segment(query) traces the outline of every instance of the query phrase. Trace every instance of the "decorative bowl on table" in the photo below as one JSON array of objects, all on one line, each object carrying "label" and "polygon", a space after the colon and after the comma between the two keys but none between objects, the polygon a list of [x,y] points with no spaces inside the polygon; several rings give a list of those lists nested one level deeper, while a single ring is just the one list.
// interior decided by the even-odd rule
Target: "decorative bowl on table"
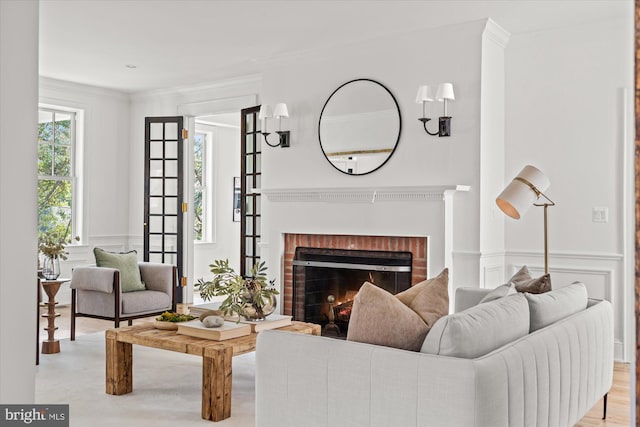
[{"label": "decorative bowl on table", "polygon": [[172,312],[165,312],[156,319],[154,323],[154,327],[158,329],[167,330],[178,330],[178,323],[192,320],[197,319],[197,317],[185,314],[181,314]]}]

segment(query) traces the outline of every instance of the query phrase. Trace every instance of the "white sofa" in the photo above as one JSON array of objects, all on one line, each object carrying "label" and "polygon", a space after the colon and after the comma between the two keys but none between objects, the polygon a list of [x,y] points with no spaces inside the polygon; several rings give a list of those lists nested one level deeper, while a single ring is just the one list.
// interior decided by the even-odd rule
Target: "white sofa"
[{"label": "white sofa", "polygon": [[[606,301],[589,300],[587,308],[545,327],[506,344],[483,356],[471,359],[428,354],[335,339],[276,331],[262,331],[258,338],[256,357],[256,427],[373,426],[386,427],[423,426],[470,427],[573,426],[607,393],[612,384],[613,366],[613,318],[611,304]],[[459,289],[456,296],[457,311],[476,304],[488,291]]]}]

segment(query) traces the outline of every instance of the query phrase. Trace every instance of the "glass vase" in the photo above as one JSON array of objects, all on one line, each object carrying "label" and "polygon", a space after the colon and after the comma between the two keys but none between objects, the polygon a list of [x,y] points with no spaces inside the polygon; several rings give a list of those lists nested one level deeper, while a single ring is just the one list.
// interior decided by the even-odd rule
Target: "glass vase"
[{"label": "glass vase", "polygon": [[60,263],[58,257],[45,257],[43,263],[42,274],[46,280],[53,280],[57,279],[60,275]]}]

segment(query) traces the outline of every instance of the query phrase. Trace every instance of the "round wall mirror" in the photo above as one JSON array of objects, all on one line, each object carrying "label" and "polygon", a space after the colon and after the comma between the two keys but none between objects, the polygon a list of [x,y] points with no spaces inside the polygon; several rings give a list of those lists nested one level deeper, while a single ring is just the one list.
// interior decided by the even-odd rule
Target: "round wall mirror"
[{"label": "round wall mirror", "polygon": [[398,103],[390,91],[381,83],[368,79],[356,79],[343,84],[332,93],[327,100],[320,115],[318,132],[321,147],[326,158],[335,168],[346,174],[361,175],[373,172],[386,163],[393,153],[399,141],[401,129],[401,117]]}]

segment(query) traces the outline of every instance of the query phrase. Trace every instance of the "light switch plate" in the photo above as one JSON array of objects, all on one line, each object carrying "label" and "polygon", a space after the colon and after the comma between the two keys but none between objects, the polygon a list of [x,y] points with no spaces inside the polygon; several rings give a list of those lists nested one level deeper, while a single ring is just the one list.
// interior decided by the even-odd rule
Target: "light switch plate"
[{"label": "light switch plate", "polygon": [[608,208],[606,207],[593,207],[592,210],[592,222],[608,223]]}]

